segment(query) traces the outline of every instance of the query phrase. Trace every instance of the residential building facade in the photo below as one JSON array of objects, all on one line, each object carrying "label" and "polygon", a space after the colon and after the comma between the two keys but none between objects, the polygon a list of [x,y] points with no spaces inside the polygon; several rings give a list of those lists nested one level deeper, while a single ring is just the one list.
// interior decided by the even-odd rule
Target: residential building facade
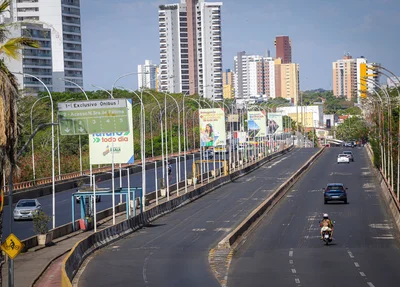
[{"label": "residential building facade", "polygon": [[285,64],[280,64],[280,89],[281,93],[280,96],[286,99],[292,103],[292,104],[297,105],[298,101],[298,96],[300,92],[299,68],[299,64],[293,63],[289,63]]},{"label": "residential building facade", "polygon": [[389,88],[393,88],[398,87],[400,86],[400,77],[391,77],[387,78],[387,85]]},{"label": "residential building facade", "polygon": [[348,101],[353,100],[360,104],[361,97],[364,97],[367,90],[371,92],[374,87],[379,84],[379,76],[376,70],[373,70],[372,63],[368,63],[367,59],[363,57],[357,58],[353,58],[350,54],[346,53],[342,59],[332,63],[332,67],[333,77],[332,81],[333,85],[333,92],[336,97],[345,97]]},{"label": "residential building facade", "polygon": [[[82,42],[80,8],[80,0],[11,0],[10,5],[10,18],[3,21],[38,21],[38,24],[34,23],[28,25],[24,25],[20,28],[13,31],[13,36],[25,35],[39,41],[42,45],[40,49],[33,49],[27,48],[22,51],[22,66],[16,61],[10,63],[10,70],[17,73],[26,73],[34,75],[40,79],[53,91],[80,91],[76,86],[59,79],[65,79],[73,82],[81,86],[83,85]],[[23,77],[18,74],[16,74],[19,79],[20,88],[32,92],[42,91],[44,88],[38,81],[31,77]],[[52,68],[50,78],[49,71],[50,65]]]},{"label": "residential building facade", "polygon": [[221,99],[223,95],[222,64],[221,10],[222,2],[204,2],[204,0],[181,0],[181,3],[164,5],[159,5],[159,27],[160,49],[160,90],[174,93],[195,94],[208,98]]},{"label": "residential building facade", "polygon": [[276,54],[276,58],[280,58],[282,60],[282,64],[292,63],[292,43],[289,37],[290,36],[277,36],[275,40]]},{"label": "residential building facade", "polygon": [[226,99],[230,99],[234,97],[233,78],[233,72],[229,69],[228,69],[224,72],[223,73],[223,98]]},{"label": "residential building facade", "polygon": [[153,64],[151,60],[145,60],[145,64],[143,65],[138,65],[138,89],[144,88],[157,90],[158,86],[157,77],[158,66],[154,64]]}]

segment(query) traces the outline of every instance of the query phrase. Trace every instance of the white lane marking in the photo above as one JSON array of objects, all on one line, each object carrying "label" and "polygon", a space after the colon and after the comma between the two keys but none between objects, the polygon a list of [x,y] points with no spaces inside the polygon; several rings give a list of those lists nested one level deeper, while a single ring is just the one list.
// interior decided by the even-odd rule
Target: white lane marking
[{"label": "white lane marking", "polygon": [[206,230],[205,228],[195,228],[197,229],[192,229],[192,231],[198,232],[202,232]]},{"label": "white lane marking", "polygon": [[389,239],[391,240],[395,239],[393,235],[394,234],[382,234],[381,236],[373,237],[371,238],[376,239]]},{"label": "white lane marking", "polygon": [[293,250],[292,250],[290,251],[289,252],[289,257],[293,257]]},{"label": "white lane marking", "polygon": [[231,228],[217,228],[213,230],[217,232],[223,231],[221,232],[227,232],[231,231]]},{"label": "white lane marking", "polygon": [[354,262],[355,267],[359,268],[360,266],[358,262]]},{"label": "white lane marking", "polygon": [[362,277],[365,277],[366,276],[364,272],[359,272]]},{"label": "white lane marking", "polygon": [[348,251],[348,253],[350,257],[350,258],[354,258],[354,254],[353,256],[352,252]]},{"label": "white lane marking", "polygon": [[370,224],[369,227],[379,229],[386,229],[388,230],[393,228],[392,226],[388,224],[377,223],[375,224]]},{"label": "white lane marking", "polygon": [[120,247],[121,246],[113,246],[112,249],[116,249]]},{"label": "white lane marking", "polygon": [[296,273],[296,269],[291,269],[292,273]]},{"label": "white lane marking", "polygon": [[362,172],[362,176],[370,175],[372,173],[370,172]]},{"label": "white lane marking", "polygon": [[215,221],[206,221],[206,223],[213,223]]},{"label": "white lane marking", "polygon": [[294,261],[293,260],[289,260],[289,261],[290,264],[294,264]]},{"label": "white lane marking", "polygon": [[371,282],[367,282],[367,285],[370,287],[375,287]]},{"label": "white lane marking", "polygon": [[298,284],[300,284],[300,279],[296,278],[295,277],[295,282]]},{"label": "white lane marking", "polygon": [[144,261],[144,263],[142,273],[143,279],[147,287],[148,282],[147,277],[147,266],[149,257],[154,253],[152,251],[146,258]]},{"label": "white lane marking", "polygon": [[364,183],[362,187],[364,189],[371,189],[375,188],[375,184],[371,183]]}]

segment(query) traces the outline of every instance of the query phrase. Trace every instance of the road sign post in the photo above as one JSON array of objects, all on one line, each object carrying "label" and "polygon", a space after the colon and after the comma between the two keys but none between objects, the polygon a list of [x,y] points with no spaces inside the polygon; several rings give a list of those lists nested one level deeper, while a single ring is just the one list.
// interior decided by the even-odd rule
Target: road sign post
[{"label": "road sign post", "polygon": [[[60,131],[61,135],[71,135],[94,134],[109,133],[126,132],[130,131],[129,113],[132,111],[128,109],[127,99],[106,99],[104,100],[81,101],[75,102],[70,101],[68,102],[58,103]],[[114,137],[111,141],[112,169],[112,193],[113,224],[115,224],[115,198],[114,194],[115,190],[114,185]]]}]

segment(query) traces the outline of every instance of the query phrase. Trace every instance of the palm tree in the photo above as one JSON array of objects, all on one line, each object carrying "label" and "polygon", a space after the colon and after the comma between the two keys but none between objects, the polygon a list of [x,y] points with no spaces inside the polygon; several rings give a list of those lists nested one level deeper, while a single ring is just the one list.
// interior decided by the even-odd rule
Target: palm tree
[{"label": "palm tree", "polygon": [[[5,64],[3,59],[10,58],[18,59],[22,48],[27,47],[38,48],[39,44],[35,41],[29,38],[25,37],[10,38],[11,27],[22,23],[5,22],[0,24],[0,179],[3,180],[3,174],[11,165],[16,166],[17,143],[19,131],[17,123],[17,107],[16,103],[19,95],[17,79],[9,70]],[[0,0],[0,16],[4,16],[8,11],[10,4],[10,0]],[[1,209],[0,214],[0,242],[2,242],[3,226],[3,212]],[[2,253],[0,253],[0,286],[2,286],[2,275],[1,271],[4,260]]]}]

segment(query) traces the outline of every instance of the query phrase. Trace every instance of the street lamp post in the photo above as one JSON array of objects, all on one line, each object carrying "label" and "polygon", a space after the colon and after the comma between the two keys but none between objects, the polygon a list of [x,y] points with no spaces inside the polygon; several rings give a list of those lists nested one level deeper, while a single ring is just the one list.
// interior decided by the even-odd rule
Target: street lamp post
[{"label": "street lamp post", "polygon": [[[55,219],[55,211],[56,213],[55,206],[55,152],[54,131],[54,125],[51,126],[52,132],[52,138],[51,142],[52,148],[52,227],[54,230],[56,226]],[[22,74],[24,77],[27,76],[35,79],[43,85],[47,92],[49,96],[51,103],[51,122],[54,123],[54,109],[52,96],[50,91],[46,84],[40,79],[37,77],[33,75],[26,73],[19,73],[17,74]]]},{"label": "street lamp post", "polygon": [[[36,181],[35,164],[34,144],[34,141],[32,138],[32,162],[33,174],[33,178],[34,184]],[[31,122],[31,134],[33,134],[33,109],[36,104],[36,103],[45,98],[47,98],[50,96],[47,96],[40,98],[35,101],[31,108],[30,116]]]}]

